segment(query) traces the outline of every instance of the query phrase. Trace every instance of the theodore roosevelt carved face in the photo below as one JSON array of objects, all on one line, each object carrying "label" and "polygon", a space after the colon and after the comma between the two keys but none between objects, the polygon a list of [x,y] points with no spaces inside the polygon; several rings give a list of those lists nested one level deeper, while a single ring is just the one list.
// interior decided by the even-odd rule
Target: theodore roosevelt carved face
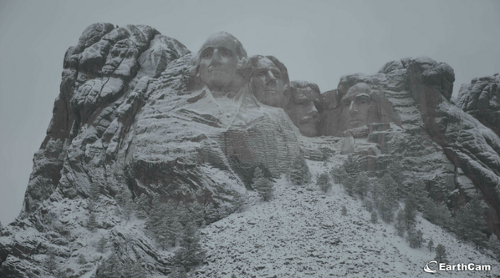
[{"label": "theodore roosevelt carved face", "polygon": [[302,81],[292,81],[290,85],[291,89],[291,98],[287,108],[287,113],[292,121],[299,129],[302,134],[311,137],[318,135],[317,129],[319,122],[319,114],[317,106],[320,100],[320,94],[319,87],[313,83]]}]

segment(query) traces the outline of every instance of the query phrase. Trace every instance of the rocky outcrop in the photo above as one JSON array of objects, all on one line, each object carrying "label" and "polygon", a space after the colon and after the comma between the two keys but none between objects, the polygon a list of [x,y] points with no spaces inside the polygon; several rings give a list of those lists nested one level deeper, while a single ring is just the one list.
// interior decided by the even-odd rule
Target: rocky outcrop
[{"label": "rocky outcrop", "polygon": [[497,73],[492,76],[477,78],[473,79],[470,84],[462,84],[458,95],[457,106],[481,122],[482,124],[491,129],[500,137],[500,75]]}]

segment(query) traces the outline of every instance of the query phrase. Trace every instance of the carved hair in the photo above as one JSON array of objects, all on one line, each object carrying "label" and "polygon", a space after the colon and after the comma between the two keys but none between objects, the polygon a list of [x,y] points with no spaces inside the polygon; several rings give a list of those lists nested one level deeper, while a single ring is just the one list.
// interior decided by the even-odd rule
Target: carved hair
[{"label": "carved hair", "polygon": [[258,61],[261,59],[266,58],[272,61],[280,71],[281,73],[282,79],[285,86],[289,84],[290,83],[289,78],[288,72],[286,66],[273,56],[272,56],[255,55],[250,58],[250,61],[253,69],[257,68]]},{"label": "carved hair", "polygon": [[320,90],[318,85],[314,83],[305,81],[292,81],[290,84],[293,93],[297,89],[301,89],[309,87],[310,88],[315,92],[319,94],[320,94]]}]

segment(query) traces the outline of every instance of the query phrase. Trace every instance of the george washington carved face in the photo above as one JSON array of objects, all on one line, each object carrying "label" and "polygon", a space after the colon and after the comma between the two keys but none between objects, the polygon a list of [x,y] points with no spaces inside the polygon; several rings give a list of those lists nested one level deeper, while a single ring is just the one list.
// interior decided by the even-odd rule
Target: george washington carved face
[{"label": "george washington carved face", "polygon": [[372,90],[368,85],[364,83],[358,83],[350,88],[345,95],[341,98],[342,112],[342,119],[344,123],[346,129],[350,129],[359,127],[367,125],[369,119],[368,118],[372,104],[372,96],[371,98]]},{"label": "george washington carved face", "polygon": [[243,85],[249,74],[250,66],[246,52],[240,42],[233,36],[225,32],[219,32],[209,37],[198,53],[198,74],[201,81],[212,91],[226,92],[236,90]]}]

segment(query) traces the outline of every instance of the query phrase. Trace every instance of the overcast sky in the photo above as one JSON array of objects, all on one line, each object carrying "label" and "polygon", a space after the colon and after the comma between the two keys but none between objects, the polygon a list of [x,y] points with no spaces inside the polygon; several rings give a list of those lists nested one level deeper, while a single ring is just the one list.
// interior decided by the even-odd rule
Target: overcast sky
[{"label": "overcast sky", "polygon": [[291,80],[307,80],[318,84],[322,92],[336,88],[341,76],[354,73],[374,74],[388,61],[424,55],[449,64],[455,71],[456,79],[454,89],[455,96],[460,86],[475,77],[491,75],[500,71],[500,0],[460,1],[456,0],[424,1],[420,0],[404,1],[233,1],[93,1],[22,1],[0,0],[0,221],[5,225],[13,221],[20,211],[32,166],[32,157],[42,142],[52,114],[53,103],[59,92],[64,52],[76,43],[83,30],[93,22],[107,22],[122,26],[129,24],[144,24],[152,26],[165,35],[175,38],[195,53],[212,32],[227,31],[239,39],[250,54],[274,55],[287,66]]}]

